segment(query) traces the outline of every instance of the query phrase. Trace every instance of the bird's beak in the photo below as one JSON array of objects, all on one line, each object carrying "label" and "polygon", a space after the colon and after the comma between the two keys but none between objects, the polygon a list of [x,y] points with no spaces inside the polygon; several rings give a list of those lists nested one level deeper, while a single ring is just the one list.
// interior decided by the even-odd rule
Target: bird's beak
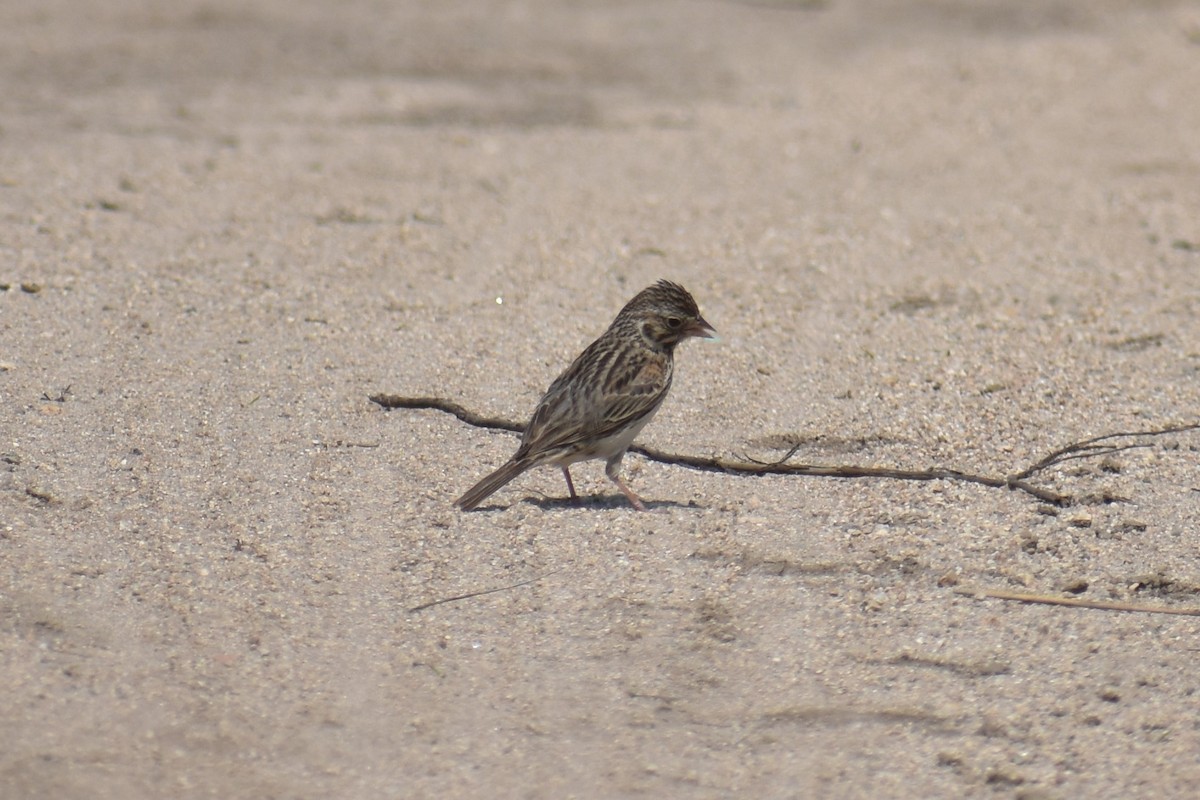
[{"label": "bird's beak", "polygon": [[715,330],[708,322],[699,316],[695,321],[692,322],[684,329],[684,333],[689,336],[707,339],[717,339]]}]

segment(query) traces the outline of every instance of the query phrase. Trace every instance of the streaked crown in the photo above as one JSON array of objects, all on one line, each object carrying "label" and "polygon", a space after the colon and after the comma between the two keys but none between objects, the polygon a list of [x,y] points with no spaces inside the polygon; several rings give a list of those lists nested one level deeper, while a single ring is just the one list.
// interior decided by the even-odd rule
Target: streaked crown
[{"label": "streaked crown", "polygon": [[679,342],[691,336],[711,338],[715,330],[701,316],[697,303],[689,292],[679,284],[666,280],[661,280],[640,292],[628,302],[618,315],[614,325],[634,323],[647,339],[661,347],[670,350]]}]

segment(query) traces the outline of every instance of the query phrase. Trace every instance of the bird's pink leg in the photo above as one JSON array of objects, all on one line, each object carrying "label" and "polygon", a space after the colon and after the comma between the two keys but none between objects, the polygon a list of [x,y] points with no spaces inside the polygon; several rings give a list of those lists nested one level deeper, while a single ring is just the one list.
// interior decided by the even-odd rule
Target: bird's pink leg
[{"label": "bird's pink leg", "polygon": [[612,474],[610,477],[627,498],[634,508],[638,511],[645,511],[647,510],[641,500],[625,483],[618,474]]},{"label": "bird's pink leg", "polygon": [[578,503],[579,499],[577,495],[567,466],[563,466],[562,471],[567,484],[572,502]]},{"label": "bird's pink leg", "polygon": [[619,474],[620,465],[625,451],[622,451],[608,460],[606,464],[606,474],[618,487],[626,497],[634,508],[639,511],[647,511],[641,500],[625,483]]}]

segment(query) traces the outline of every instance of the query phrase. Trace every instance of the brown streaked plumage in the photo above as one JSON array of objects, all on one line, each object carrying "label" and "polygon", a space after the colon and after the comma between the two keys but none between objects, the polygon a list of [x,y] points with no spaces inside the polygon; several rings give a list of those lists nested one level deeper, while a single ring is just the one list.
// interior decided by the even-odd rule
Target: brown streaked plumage
[{"label": "brown streaked plumage", "polygon": [[482,501],[527,470],[542,465],[561,466],[572,499],[578,499],[567,467],[579,461],[600,458],[606,459],[606,473],[638,511],[646,508],[618,474],[621,460],[635,437],[657,412],[672,382],[674,348],[687,337],[713,338],[714,330],[701,316],[695,300],[682,286],[662,279],[630,300],[606,330],[553,382],[536,407],[518,449],[511,459],[462,495],[454,504],[466,511],[476,508]]}]

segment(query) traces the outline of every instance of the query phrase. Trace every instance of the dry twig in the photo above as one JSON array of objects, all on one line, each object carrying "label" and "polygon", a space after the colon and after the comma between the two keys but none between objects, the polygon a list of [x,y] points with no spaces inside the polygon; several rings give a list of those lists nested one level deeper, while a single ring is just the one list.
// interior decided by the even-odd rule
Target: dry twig
[{"label": "dry twig", "polygon": [[475,591],[455,596],[437,599],[408,609],[408,613],[416,613],[438,605],[449,603],[513,589],[534,583],[561,571],[560,569],[512,584],[494,588]]},{"label": "dry twig", "polygon": [[1035,604],[1043,604],[1105,610],[1176,615],[1200,616],[1200,609],[1153,606],[1120,602],[1091,600],[1080,598],[1068,598],[1056,595],[1035,594],[994,589],[968,588],[955,589],[956,594],[982,599],[989,598]]},{"label": "dry twig", "polygon": [[[1115,432],[1069,444],[1049,454],[1028,468],[1004,477],[973,474],[947,468],[913,470],[847,465],[828,466],[788,462],[801,446],[796,445],[778,460],[766,463],[747,458],[738,460],[670,453],[653,448],[635,445],[629,449],[652,460],[701,470],[743,475],[795,475],[849,479],[854,478],[879,478],[914,481],[951,480],[1022,491],[1042,501],[1059,506],[1070,506],[1074,498],[1031,484],[1029,478],[1069,460],[1100,457],[1131,449],[1151,446],[1141,439],[1200,429],[1200,422],[1137,432]],[[430,397],[408,397],[386,394],[374,394],[369,399],[384,408],[429,409],[449,413],[466,423],[477,427],[521,432],[524,426],[508,420],[481,415],[453,401]]]}]

